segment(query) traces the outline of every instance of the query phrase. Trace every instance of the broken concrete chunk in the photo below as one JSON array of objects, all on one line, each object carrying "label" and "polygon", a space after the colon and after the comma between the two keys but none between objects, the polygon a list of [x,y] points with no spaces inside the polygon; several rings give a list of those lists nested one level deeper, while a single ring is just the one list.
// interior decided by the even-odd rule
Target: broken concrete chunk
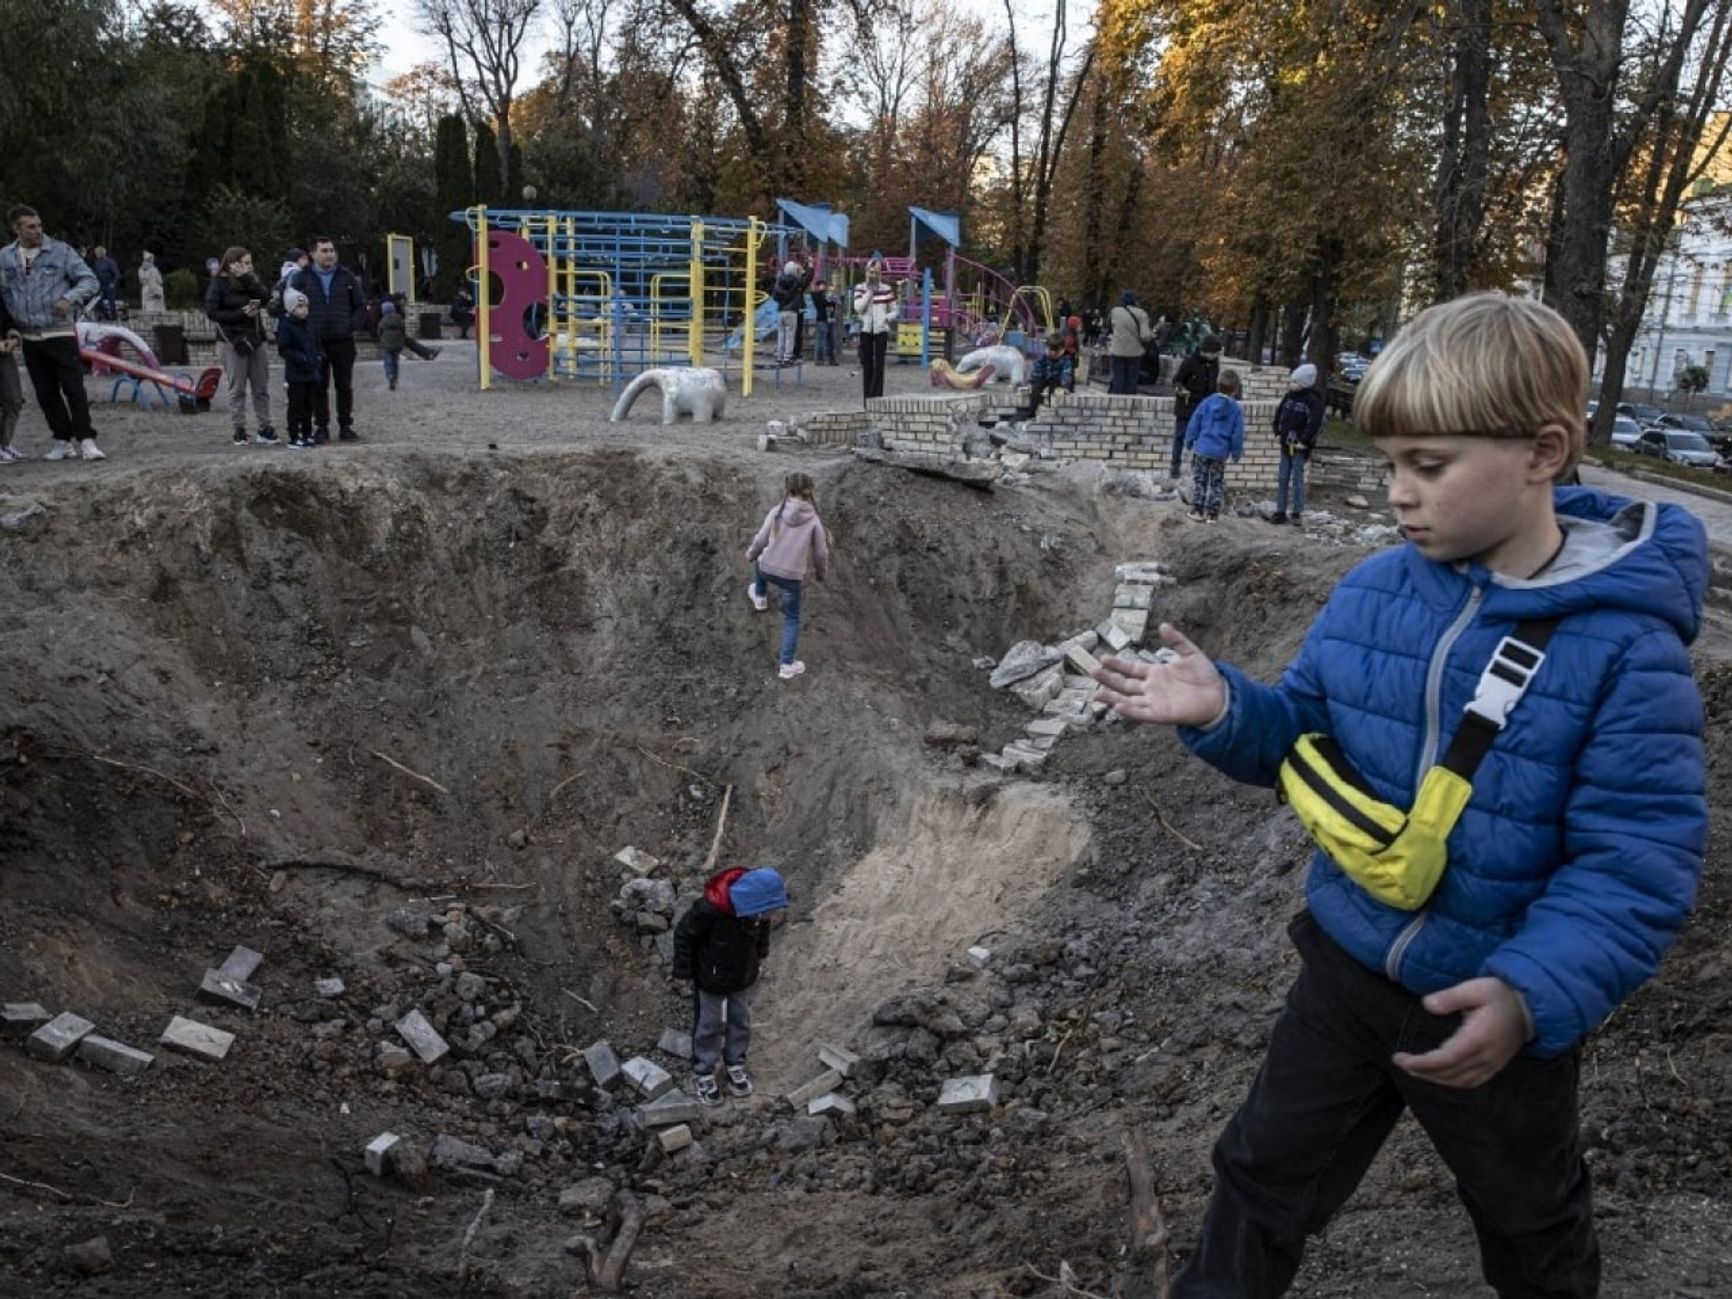
[{"label": "broken concrete chunk", "polygon": [[838,1092],[831,1091],[812,1098],[807,1102],[806,1113],[810,1116],[823,1116],[852,1115],[856,1113],[856,1105],[852,1100]]},{"label": "broken concrete chunk", "polygon": [[966,954],[971,964],[978,968],[982,968],[990,961],[992,953],[989,949],[983,946],[973,946],[968,948]]},{"label": "broken concrete chunk", "polygon": [[977,727],[945,720],[934,720],[928,725],[924,739],[927,744],[938,746],[972,745],[978,743],[979,733]]},{"label": "broken concrete chunk", "polygon": [[671,1089],[674,1084],[670,1074],[648,1058],[640,1056],[626,1061],[621,1067],[621,1071],[628,1083],[648,1100],[653,1100]]},{"label": "broken concrete chunk", "polygon": [[51,1020],[51,1016],[41,1004],[20,1002],[0,1004],[0,1037],[11,1038],[26,1037]]},{"label": "broken concrete chunk", "polygon": [[938,1112],[950,1114],[966,1114],[990,1110],[998,1104],[998,1088],[995,1076],[989,1074],[954,1078],[944,1082],[937,1104]]},{"label": "broken concrete chunk", "polygon": [[264,961],[264,956],[260,953],[244,946],[236,946],[218,969],[219,973],[226,979],[241,983],[248,982]]},{"label": "broken concrete chunk", "polygon": [[333,977],[316,980],[314,986],[316,994],[322,998],[333,999],[343,996],[346,990],[344,982],[340,977]]},{"label": "broken concrete chunk", "polygon": [[1067,645],[1065,652],[1066,661],[1075,667],[1081,674],[1088,675],[1098,670],[1100,665],[1098,660],[1085,648],[1079,643],[1074,642]]},{"label": "broken concrete chunk", "polygon": [[379,1135],[365,1147],[364,1156],[366,1168],[374,1176],[384,1178],[387,1174],[391,1153],[401,1140],[395,1133],[386,1132]]},{"label": "broken concrete chunk", "polygon": [[657,1128],[692,1122],[700,1118],[704,1112],[704,1107],[697,1101],[685,1095],[682,1091],[672,1089],[649,1103],[639,1107],[638,1114],[645,1128]]},{"label": "broken concrete chunk", "polygon": [[632,846],[627,846],[614,855],[613,860],[639,877],[651,875],[661,864],[660,860]]},{"label": "broken concrete chunk", "polygon": [[693,1144],[694,1137],[690,1127],[684,1123],[661,1130],[656,1137],[663,1154],[672,1154]]},{"label": "broken concrete chunk", "polygon": [[1017,764],[1012,760],[1005,759],[1000,754],[982,752],[977,759],[978,765],[996,773],[1003,775],[1015,774]]},{"label": "broken concrete chunk", "polygon": [[1140,642],[1146,633],[1150,617],[1149,610],[1114,609],[1110,616],[1110,621],[1125,631],[1133,642]]},{"label": "broken concrete chunk", "polygon": [[690,1034],[671,1027],[663,1030],[657,1042],[657,1049],[681,1061],[690,1060],[692,1053],[692,1040]]},{"label": "broken concrete chunk", "polygon": [[154,1056],[111,1039],[91,1033],[78,1043],[78,1056],[89,1064],[123,1076],[129,1076],[145,1071],[154,1061]]},{"label": "broken concrete chunk", "polygon": [[234,1034],[175,1015],[160,1037],[160,1043],[180,1052],[211,1062],[224,1060],[235,1040]]},{"label": "broken concrete chunk", "polygon": [[1002,750],[1002,757],[1017,764],[1020,768],[1033,772],[1043,767],[1048,755],[1045,751],[1035,748],[1021,742],[1013,742]]},{"label": "broken concrete chunk", "polygon": [[1012,687],[1013,693],[1030,708],[1040,709],[1056,697],[1062,688],[1063,674],[1062,665],[1054,663]]},{"label": "broken concrete chunk", "polygon": [[997,664],[990,679],[992,688],[1001,688],[1026,679],[1042,669],[1059,662],[1062,653],[1056,648],[1049,647],[1037,641],[1029,640],[1015,643]]},{"label": "broken concrete chunk", "polygon": [[418,1009],[409,1012],[395,1023],[396,1031],[423,1062],[430,1065],[438,1061],[450,1051],[450,1046]]},{"label": "broken concrete chunk", "polygon": [[97,1237],[65,1247],[63,1257],[68,1269],[88,1277],[113,1271],[114,1263],[111,1248],[105,1236]]},{"label": "broken concrete chunk", "polygon": [[385,915],[383,922],[388,928],[412,938],[426,938],[434,917],[410,907],[398,907]]},{"label": "broken concrete chunk", "polygon": [[1102,639],[1109,650],[1116,654],[1126,649],[1131,643],[1132,639],[1128,631],[1122,626],[1110,620],[1102,626]]},{"label": "broken concrete chunk", "polygon": [[439,1134],[435,1138],[429,1151],[429,1162],[436,1168],[445,1170],[474,1169],[491,1172],[495,1167],[495,1160],[492,1154],[486,1149],[446,1134]]},{"label": "broken concrete chunk", "polygon": [[93,1023],[71,1012],[63,1012],[31,1033],[26,1043],[26,1051],[32,1057],[52,1062],[61,1062],[73,1052],[84,1037],[94,1031]]},{"label": "broken concrete chunk", "polygon": [[220,969],[206,969],[198,994],[205,1001],[231,1004],[249,1010],[256,1010],[263,992],[257,986],[225,976]]},{"label": "broken concrete chunk", "polygon": [[810,1099],[839,1088],[843,1081],[843,1075],[836,1069],[832,1067],[807,1083],[787,1094],[787,1100],[797,1111],[803,1109]]},{"label": "broken concrete chunk", "polygon": [[1124,583],[1116,587],[1114,597],[1114,607],[1143,610],[1150,609],[1154,588],[1150,585]]},{"label": "broken concrete chunk", "polygon": [[599,1041],[584,1049],[583,1054],[587,1066],[596,1085],[605,1088],[613,1085],[621,1076],[621,1065],[610,1043],[604,1040]]},{"label": "broken concrete chunk", "polygon": [[852,1077],[859,1064],[859,1057],[844,1048],[830,1044],[820,1045],[818,1054],[820,1062],[846,1079]]},{"label": "broken concrete chunk", "polygon": [[1167,574],[1166,564],[1155,561],[1134,561],[1117,565],[1114,570],[1114,582],[1123,583],[1155,584],[1157,579]]},{"label": "broken concrete chunk", "polygon": [[672,929],[654,935],[654,950],[663,963],[671,965],[675,954],[675,941]]},{"label": "broken concrete chunk", "polygon": [[574,1184],[561,1192],[558,1203],[561,1214],[592,1219],[605,1215],[614,1198],[615,1188],[607,1179],[596,1177]]}]

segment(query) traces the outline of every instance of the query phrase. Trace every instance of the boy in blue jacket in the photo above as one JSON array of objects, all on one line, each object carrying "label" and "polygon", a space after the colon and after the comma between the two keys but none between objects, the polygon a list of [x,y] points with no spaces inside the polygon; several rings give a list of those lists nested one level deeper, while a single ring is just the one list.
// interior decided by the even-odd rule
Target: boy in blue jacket
[{"label": "boy in blue jacket", "polygon": [[[1354,414],[1390,464],[1390,503],[1409,544],[1371,557],[1341,580],[1278,686],[1266,686],[1211,661],[1171,625],[1160,631],[1179,659],[1158,667],[1112,657],[1100,668],[1101,698],[1134,720],[1173,723],[1195,753],[1241,781],[1282,785],[1320,843],[1306,881],[1307,907],[1288,929],[1303,960],[1252,1090],[1214,1149],[1216,1185],[1196,1252],[1172,1287],[1172,1298],[1281,1296],[1298,1270],[1304,1244],[1349,1197],[1403,1111],[1410,1108],[1451,1170],[1479,1238],[1485,1278],[1500,1296],[1596,1296],[1600,1263],[1578,1126],[1579,1044],[1652,974],[1694,902],[1707,831],[1701,706],[1685,647],[1698,631],[1708,577],[1704,529],[1683,509],[1555,485],[1581,458],[1588,366],[1572,330],[1551,308],[1497,294],[1475,294],[1422,312],[1369,369]],[[1287,777],[1318,733],[1332,738],[1357,783],[1324,783],[1332,799],[1358,815],[1392,808],[1397,845],[1437,810],[1424,792],[1465,769],[1470,796],[1443,820],[1447,853],[1425,896],[1392,903],[1356,848],[1306,811],[1306,794]]]},{"label": "boy in blue jacket", "polygon": [[1228,369],[1219,373],[1216,392],[1204,400],[1191,415],[1185,429],[1185,447],[1193,451],[1193,487],[1190,518],[1195,521],[1218,522],[1224,499],[1225,464],[1228,458],[1237,461],[1242,457],[1244,438],[1243,416],[1237,398],[1241,389],[1236,371]]}]

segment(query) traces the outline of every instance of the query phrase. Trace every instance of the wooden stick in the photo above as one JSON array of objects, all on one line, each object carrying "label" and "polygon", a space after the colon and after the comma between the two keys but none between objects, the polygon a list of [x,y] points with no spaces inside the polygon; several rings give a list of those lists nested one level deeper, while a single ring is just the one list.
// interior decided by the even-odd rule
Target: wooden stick
[{"label": "wooden stick", "polygon": [[592,1270],[592,1282],[597,1288],[608,1291],[618,1291],[622,1276],[643,1224],[646,1212],[642,1203],[631,1192],[621,1191],[615,1199],[622,1212],[621,1224],[604,1260]]},{"label": "wooden stick", "polygon": [[236,813],[214,781],[210,781],[212,791],[224,809],[235,819],[240,837],[247,837],[247,832],[245,824],[241,817]]},{"label": "wooden stick", "polygon": [[731,802],[732,784],[726,787],[718,821],[709,851],[699,875],[707,879],[716,864],[726,827]]},{"label": "wooden stick", "polygon": [[566,787],[577,779],[584,773],[577,772],[561,780],[550,792],[546,800],[550,804],[557,795]]},{"label": "wooden stick", "polygon": [[70,1202],[87,1202],[97,1206],[115,1209],[129,1208],[135,1196],[135,1190],[129,1193],[127,1200],[123,1202],[112,1202],[65,1191],[49,1184],[26,1180],[0,1173],[0,1181],[22,1187],[44,1191]]},{"label": "wooden stick", "polygon": [[125,762],[94,753],[88,753],[84,755],[99,763],[121,769],[150,775],[166,782],[194,801],[208,801],[194,789],[177,779],[157,769],[147,766]]},{"label": "wooden stick", "polygon": [[469,1225],[462,1239],[458,1269],[458,1277],[461,1289],[467,1278],[468,1254],[474,1238],[483,1220],[490,1210],[494,1201],[495,1191],[490,1187],[485,1193],[481,1206]]},{"label": "wooden stick", "polygon": [[560,988],[563,993],[588,1009],[591,1013],[599,1014],[598,1008],[591,1002],[585,998],[568,989]]},{"label": "wooden stick", "polygon": [[1169,1292],[1171,1263],[1168,1232],[1159,1204],[1152,1165],[1145,1140],[1140,1130],[1127,1125],[1124,1137],[1126,1167],[1130,1184],[1130,1243],[1123,1292],[1127,1299],[1165,1299]]},{"label": "wooden stick", "polygon": [[1182,833],[1168,822],[1161,810],[1152,797],[1145,791],[1143,796],[1149,804],[1162,828],[1196,852],[1201,853],[1206,851],[1203,846]]},{"label": "wooden stick", "polygon": [[656,755],[640,744],[634,746],[637,750],[652,761],[669,769],[675,770],[691,776],[700,781],[707,786],[713,786],[714,782],[703,774],[681,765],[669,762]]},{"label": "wooden stick", "polygon": [[406,766],[390,756],[378,750],[370,750],[371,754],[401,772],[449,796],[451,791],[437,781]]}]

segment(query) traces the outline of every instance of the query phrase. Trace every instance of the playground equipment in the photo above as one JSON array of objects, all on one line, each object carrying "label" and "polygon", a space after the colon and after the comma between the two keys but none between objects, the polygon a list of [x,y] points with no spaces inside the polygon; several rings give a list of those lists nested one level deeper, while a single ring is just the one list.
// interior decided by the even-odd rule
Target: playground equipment
[{"label": "playground equipment", "polygon": [[1020,348],[1006,345],[994,345],[971,351],[959,360],[953,369],[941,361],[932,362],[931,369],[933,386],[946,386],[959,389],[974,389],[995,381],[1019,385],[1024,382],[1028,368],[1026,356]]},{"label": "playground equipment", "polygon": [[796,229],[759,220],[647,213],[475,209],[451,214],[474,234],[480,382],[487,389],[495,372],[514,379],[591,380],[609,383],[617,397],[630,379],[644,371],[668,366],[713,367],[726,374],[738,365],[742,395],[750,396],[757,359],[758,331],[744,327],[767,297],[767,284],[759,284],[768,242],[782,249]]},{"label": "playground equipment", "polygon": [[[118,403],[122,388],[130,385],[130,401],[142,408],[149,408],[151,392],[165,409],[172,404],[188,414],[208,410],[223,376],[220,367],[206,367],[195,377],[187,371],[169,372],[162,367],[152,349],[132,329],[115,324],[82,321],[77,326],[80,357],[97,376],[111,372],[117,375],[110,393],[110,403]],[[131,347],[138,359],[134,361],[121,357],[120,348],[123,343]]]},{"label": "playground equipment", "polygon": [[403,294],[408,305],[417,305],[414,246],[412,238],[406,235],[388,234],[386,238],[386,252],[387,292],[393,295]]}]

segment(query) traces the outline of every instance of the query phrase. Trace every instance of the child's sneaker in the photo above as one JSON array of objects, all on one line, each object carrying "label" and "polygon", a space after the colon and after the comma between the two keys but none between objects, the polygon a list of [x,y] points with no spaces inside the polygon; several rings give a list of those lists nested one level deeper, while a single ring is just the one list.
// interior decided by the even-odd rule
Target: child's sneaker
[{"label": "child's sneaker", "polygon": [[768,607],[767,595],[760,593],[752,583],[747,586],[747,595],[755,610],[761,612],[766,611]]},{"label": "child's sneaker", "polygon": [[259,429],[256,434],[256,442],[261,445],[276,445],[279,441],[278,436],[273,427],[267,425]]},{"label": "child's sneaker", "polygon": [[715,1074],[694,1074],[694,1096],[701,1105],[713,1106],[719,1103],[721,1099],[720,1089]]},{"label": "child's sneaker", "polygon": [[744,1098],[753,1094],[754,1087],[745,1065],[727,1065],[728,1086],[730,1095],[736,1098]]},{"label": "child's sneaker", "polygon": [[1192,510],[1187,515],[1188,520],[1198,522],[1205,521],[1205,516],[1200,510]]},{"label": "child's sneaker", "polygon": [[249,438],[247,433],[244,428],[234,429],[232,436],[232,444],[237,447],[243,447],[249,445]]},{"label": "child's sneaker", "polygon": [[784,681],[791,680],[805,672],[805,666],[803,662],[797,660],[791,663],[781,665],[779,669],[779,678]]}]

